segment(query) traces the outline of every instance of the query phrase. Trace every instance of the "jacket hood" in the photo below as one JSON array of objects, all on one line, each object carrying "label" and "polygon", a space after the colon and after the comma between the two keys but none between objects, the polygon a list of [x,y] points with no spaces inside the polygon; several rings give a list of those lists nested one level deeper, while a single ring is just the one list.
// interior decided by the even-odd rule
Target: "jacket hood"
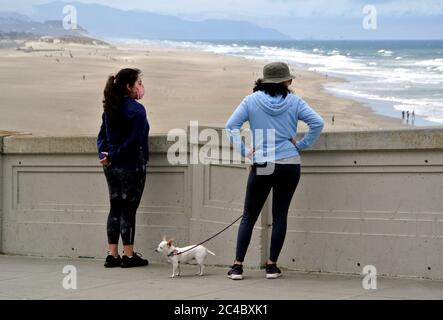
[{"label": "jacket hood", "polygon": [[252,95],[255,103],[264,111],[272,116],[276,116],[286,111],[294,102],[295,96],[291,94],[288,94],[285,99],[281,96],[272,97],[264,92],[259,91]]}]

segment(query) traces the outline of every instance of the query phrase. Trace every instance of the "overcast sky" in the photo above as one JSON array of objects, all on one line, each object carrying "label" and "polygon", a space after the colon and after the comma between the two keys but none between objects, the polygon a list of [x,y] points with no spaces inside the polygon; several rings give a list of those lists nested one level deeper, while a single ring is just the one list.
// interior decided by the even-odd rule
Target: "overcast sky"
[{"label": "overcast sky", "polygon": [[[323,38],[350,38],[363,37],[369,33],[362,33],[361,22],[364,18],[363,7],[368,4],[374,5],[377,9],[379,24],[379,30],[372,32],[380,37],[394,38],[443,38],[443,0],[123,0],[78,0],[85,3],[99,3],[122,9],[133,9],[177,15],[183,18],[199,20],[210,18],[225,18],[249,21],[267,27],[274,28],[296,38],[312,37]],[[19,11],[23,13],[29,13],[32,5],[50,2],[50,0],[0,0],[0,11]]]}]

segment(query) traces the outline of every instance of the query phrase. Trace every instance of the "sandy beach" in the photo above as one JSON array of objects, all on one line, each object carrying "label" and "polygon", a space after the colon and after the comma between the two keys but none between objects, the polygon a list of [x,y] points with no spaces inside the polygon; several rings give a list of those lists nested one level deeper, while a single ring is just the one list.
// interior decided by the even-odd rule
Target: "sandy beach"
[{"label": "sandy beach", "polygon": [[[0,130],[43,135],[63,136],[68,135],[96,135],[100,124],[102,111],[102,93],[107,77],[125,67],[138,67],[144,72],[143,80],[148,93],[142,101],[147,109],[152,134],[163,134],[174,128],[186,128],[191,120],[197,120],[202,125],[223,126],[228,118],[244,97],[252,92],[254,81],[261,76],[264,61],[254,60],[168,47],[145,47],[138,45],[121,45],[109,46],[31,42],[26,45],[30,50],[0,49],[0,56],[0,115]],[[351,100],[337,97],[325,92],[321,86],[328,81],[342,81],[321,74],[293,68],[296,78],[292,87],[295,93],[307,101],[326,121],[325,131],[343,131],[348,130],[409,128],[398,119],[377,115],[369,108]],[[300,124],[300,130],[306,130],[306,125]],[[333,114],[336,120],[333,126],[331,121]]]}]

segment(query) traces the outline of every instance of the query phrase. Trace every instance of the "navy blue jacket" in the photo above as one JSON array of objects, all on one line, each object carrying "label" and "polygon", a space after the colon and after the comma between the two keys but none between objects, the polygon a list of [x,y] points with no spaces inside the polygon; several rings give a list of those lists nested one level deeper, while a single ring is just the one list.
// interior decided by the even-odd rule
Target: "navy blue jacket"
[{"label": "navy blue jacket", "polygon": [[143,105],[131,98],[125,97],[121,115],[111,120],[105,111],[102,116],[102,123],[97,140],[98,153],[100,158],[101,152],[109,152],[108,159],[112,167],[128,169],[134,169],[146,164],[149,159],[149,151],[148,138],[150,127],[147,118],[146,111]]}]

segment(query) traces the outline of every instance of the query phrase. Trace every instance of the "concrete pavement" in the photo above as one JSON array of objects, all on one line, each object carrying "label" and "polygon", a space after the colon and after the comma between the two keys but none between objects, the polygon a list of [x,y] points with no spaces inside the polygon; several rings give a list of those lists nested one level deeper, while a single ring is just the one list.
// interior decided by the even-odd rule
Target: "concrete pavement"
[{"label": "concrete pavement", "polygon": [[[377,282],[377,290],[365,290],[362,286],[362,276],[349,276],[301,273],[292,271],[284,271],[283,277],[275,280],[264,279],[264,270],[245,270],[245,278],[241,281],[233,281],[226,278],[226,267],[207,267],[204,277],[195,276],[196,266],[186,265],[182,267],[182,277],[170,279],[171,265],[165,264],[156,264],[141,268],[129,269],[104,269],[102,260],[82,259],[53,259],[0,255],[0,299],[98,299],[199,300],[230,300],[234,299],[255,300],[279,299],[284,300],[309,299],[325,299],[329,300],[342,299],[443,299],[443,281],[411,279],[391,279],[378,277]],[[77,290],[67,290],[63,288],[63,279],[73,273],[63,273],[63,268],[68,265],[76,266],[77,273]]]}]

